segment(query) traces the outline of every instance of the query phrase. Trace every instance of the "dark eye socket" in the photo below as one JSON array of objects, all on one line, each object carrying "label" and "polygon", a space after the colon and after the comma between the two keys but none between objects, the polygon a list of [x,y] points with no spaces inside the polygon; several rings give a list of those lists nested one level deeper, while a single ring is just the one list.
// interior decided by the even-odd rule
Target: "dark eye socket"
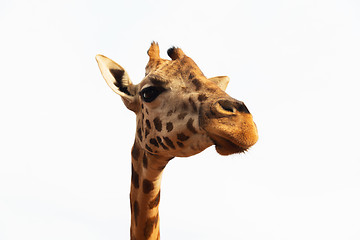
[{"label": "dark eye socket", "polygon": [[166,90],[164,88],[151,86],[144,89],[140,92],[141,98],[142,96],[143,101],[147,102],[151,102],[157,98],[157,96],[161,94],[161,93]]}]

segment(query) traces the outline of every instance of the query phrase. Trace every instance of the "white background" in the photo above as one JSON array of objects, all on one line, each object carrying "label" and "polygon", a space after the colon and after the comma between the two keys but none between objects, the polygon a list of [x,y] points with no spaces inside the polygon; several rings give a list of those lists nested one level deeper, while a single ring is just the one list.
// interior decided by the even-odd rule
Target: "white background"
[{"label": "white background", "polygon": [[227,92],[232,96],[244,102],[253,114],[260,136],[259,141],[247,154],[224,157],[217,154],[213,147],[194,157],[174,159],[166,168],[163,176],[160,212],[162,239],[240,239],[249,240],[272,239],[277,240],[360,239],[360,155],[359,151],[360,121],[359,107],[360,53],[360,2],[355,0],[229,1],[154,1],[1,1],[0,16],[0,240],[47,239],[128,239],[130,219],[129,197],[130,179],[130,150],[135,134],[135,116],[123,106],[121,99],[108,88],[96,64],[95,55],[101,53],[115,60],[126,69],[135,83],[141,81],[148,58],[146,52],[152,40],[159,41],[162,57],[166,58],[166,50],[175,44],[196,61],[206,76],[228,75],[231,79]]}]

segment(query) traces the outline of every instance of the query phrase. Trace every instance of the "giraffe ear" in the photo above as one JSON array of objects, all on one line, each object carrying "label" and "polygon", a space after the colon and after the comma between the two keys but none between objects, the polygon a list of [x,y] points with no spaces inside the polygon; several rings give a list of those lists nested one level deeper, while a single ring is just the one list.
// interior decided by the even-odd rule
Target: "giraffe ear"
[{"label": "giraffe ear", "polygon": [[207,79],[215,83],[221,90],[225,91],[230,80],[229,77],[225,76],[219,76],[211,78]]},{"label": "giraffe ear", "polygon": [[109,87],[116,93],[121,96],[123,101],[127,108],[133,111],[136,111],[138,105],[135,97],[136,93],[136,86],[132,84],[132,83],[127,73],[124,68],[123,68],[118,64],[112,60],[102,55],[98,54],[96,57],[97,62],[100,69],[101,73]]}]

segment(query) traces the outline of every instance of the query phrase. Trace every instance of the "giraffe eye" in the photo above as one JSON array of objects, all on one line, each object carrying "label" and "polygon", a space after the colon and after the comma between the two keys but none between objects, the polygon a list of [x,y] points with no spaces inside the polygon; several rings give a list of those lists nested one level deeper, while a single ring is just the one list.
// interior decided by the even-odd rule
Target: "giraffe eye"
[{"label": "giraffe eye", "polygon": [[161,94],[161,93],[166,90],[164,88],[151,86],[144,89],[140,92],[141,98],[142,96],[143,101],[147,102],[151,102],[157,98],[157,96]]}]

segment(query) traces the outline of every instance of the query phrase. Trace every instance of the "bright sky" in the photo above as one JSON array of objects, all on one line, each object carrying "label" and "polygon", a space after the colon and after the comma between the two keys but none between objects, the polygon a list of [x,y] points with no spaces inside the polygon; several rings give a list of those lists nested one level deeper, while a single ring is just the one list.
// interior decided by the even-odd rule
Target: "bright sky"
[{"label": "bright sky", "polygon": [[135,116],[123,106],[120,97],[113,93],[103,80],[95,60],[95,55],[101,53],[113,59],[126,68],[135,84],[142,80],[147,59],[146,52],[152,40],[158,41],[164,58],[168,47],[178,46],[194,59],[207,76],[228,75],[231,79],[227,90],[230,95],[245,102],[254,116],[260,135],[259,141],[247,154],[224,157],[217,154],[213,147],[194,157],[174,159],[166,168],[163,176],[160,212],[162,239],[212,239],[277,240],[360,239],[360,158],[359,145],[360,127],[359,96],[360,64],[360,3],[354,0],[230,1],[157,1],[153,0],[131,1],[2,1],[0,11],[0,240],[128,239],[130,219],[129,197],[130,177],[130,150],[135,133]]}]

